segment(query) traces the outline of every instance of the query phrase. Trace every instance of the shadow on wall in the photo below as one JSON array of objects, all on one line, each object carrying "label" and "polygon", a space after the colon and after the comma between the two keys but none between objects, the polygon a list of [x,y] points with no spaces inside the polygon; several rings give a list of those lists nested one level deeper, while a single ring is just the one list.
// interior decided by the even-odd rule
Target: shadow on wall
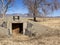
[{"label": "shadow on wall", "polygon": [[34,33],[29,29],[32,28],[33,24],[29,22],[27,22],[27,28],[25,32],[25,35],[28,35],[30,37],[34,37],[35,35],[35,33]]},{"label": "shadow on wall", "polygon": [[7,28],[7,22],[4,21],[0,26],[6,28]]},{"label": "shadow on wall", "polygon": [[26,29],[25,35],[28,35],[30,37],[35,36],[37,34],[30,32],[32,31],[30,31]]}]

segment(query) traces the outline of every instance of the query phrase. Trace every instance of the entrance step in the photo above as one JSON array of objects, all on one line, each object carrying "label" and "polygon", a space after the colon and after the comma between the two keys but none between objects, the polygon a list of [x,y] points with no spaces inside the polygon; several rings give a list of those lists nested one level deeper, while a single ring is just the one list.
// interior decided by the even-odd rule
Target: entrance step
[{"label": "entrance step", "polygon": [[24,40],[29,40],[30,39],[29,36],[28,36],[21,34],[16,34],[18,35],[13,35],[13,38],[21,41]]}]

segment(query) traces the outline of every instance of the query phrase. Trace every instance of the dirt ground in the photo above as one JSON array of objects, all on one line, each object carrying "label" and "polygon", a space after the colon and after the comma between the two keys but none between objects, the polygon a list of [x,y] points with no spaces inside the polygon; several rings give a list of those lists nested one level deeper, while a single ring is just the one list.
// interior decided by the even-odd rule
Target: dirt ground
[{"label": "dirt ground", "polygon": [[27,20],[30,22],[34,25],[31,30],[32,31],[36,31],[36,32],[38,36],[37,36],[33,38],[23,35],[20,34],[18,35],[7,38],[0,38],[0,45],[60,45],[60,18],[37,18],[38,22],[34,22],[30,20]]}]

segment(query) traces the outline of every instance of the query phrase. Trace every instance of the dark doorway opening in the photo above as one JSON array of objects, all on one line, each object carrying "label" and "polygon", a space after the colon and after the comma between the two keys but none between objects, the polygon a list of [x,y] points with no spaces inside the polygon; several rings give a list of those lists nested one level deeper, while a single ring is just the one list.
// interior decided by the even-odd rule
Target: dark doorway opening
[{"label": "dark doorway opening", "polygon": [[23,23],[12,23],[12,29],[13,33],[17,34],[21,33],[19,34],[23,34]]}]

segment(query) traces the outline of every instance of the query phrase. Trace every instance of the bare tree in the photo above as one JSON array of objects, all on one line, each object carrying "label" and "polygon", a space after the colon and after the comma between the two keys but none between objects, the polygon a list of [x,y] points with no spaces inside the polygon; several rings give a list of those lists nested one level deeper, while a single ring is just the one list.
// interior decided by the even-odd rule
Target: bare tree
[{"label": "bare tree", "polygon": [[47,14],[53,11],[58,9],[59,7],[60,9],[60,5],[58,4],[60,4],[59,0],[24,0],[24,5],[27,6],[28,10],[29,8],[29,13],[33,14],[34,21],[36,21],[36,16],[39,14],[37,13]]},{"label": "bare tree", "polygon": [[3,14],[3,18],[4,17],[8,9],[11,5],[13,0],[0,0],[0,13]]}]

